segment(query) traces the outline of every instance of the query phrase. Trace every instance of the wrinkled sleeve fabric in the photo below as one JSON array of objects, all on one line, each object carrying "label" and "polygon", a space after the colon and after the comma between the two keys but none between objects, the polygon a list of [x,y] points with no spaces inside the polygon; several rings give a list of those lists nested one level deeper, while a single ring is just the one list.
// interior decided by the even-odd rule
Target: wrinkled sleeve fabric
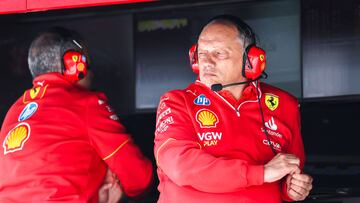
[{"label": "wrinkled sleeve fabric", "polygon": [[[302,137],[301,134],[301,121],[298,102],[293,102],[295,103],[293,107],[288,109],[291,109],[294,111],[290,112],[289,113],[294,116],[293,117],[291,125],[292,127],[292,135],[287,153],[293,154],[297,156],[300,160],[300,169],[302,170],[304,166],[305,160],[305,155]],[[282,199],[285,201],[289,202],[294,201],[288,195],[287,187],[286,182],[286,177],[284,177],[281,183],[282,185]]]},{"label": "wrinkled sleeve fabric", "polygon": [[125,128],[120,124],[116,115],[107,102],[107,97],[103,94],[99,93],[96,97],[91,98],[88,102],[87,116],[88,134],[90,142],[98,153],[110,168],[117,176],[126,194],[131,197],[137,196],[146,190],[150,183],[152,178],[152,163],[142,154],[140,150],[133,142],[130,135],[126,133]]},{"label": "wrinkled sleeve fabric", "polygon": [[196,134],[193,123],[188,110],[184,97],[183,91],[174,91],[166,94],[161,97],[157,113],[157,118],[155,136],[155,145],[154,152],[158,168],[176,184],[180,186],[189,186],[201,191],[206,192],[217,193],[232,192],[240,190],[245,187],[263,184],[263,179],[264,167],[261,165],[249,165],[246,161],[237,159],[229,159],[222,157],[216,157],[204,151],[201,147],[196,138]]}]

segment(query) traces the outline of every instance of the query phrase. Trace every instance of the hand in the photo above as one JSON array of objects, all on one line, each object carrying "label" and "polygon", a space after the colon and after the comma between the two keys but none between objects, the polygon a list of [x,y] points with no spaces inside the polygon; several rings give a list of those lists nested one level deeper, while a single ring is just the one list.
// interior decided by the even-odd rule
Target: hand
[{"label": "hand", "polygon": [[264,166],[264,182],[269,182],[267,183],[274,182],[278,180],[279,180],[288,174],[299,173],[300,173],[300,167],[299,169],[300,160],[295,155],[289,154],[285,154],[279,153],[271,160]]},{"label": "hand", "polygon": [[98,202],[101,203],[117,203],[121,198],[123,193],[118,180],[115,174],[110,171],[112,170],[108,169],[104,181],[103,185],[100,188],[98,194]]},{"label": "hand", "polygon": [[108,183],[103,185],[102,185],[100,189],[99,188],[98,202],[101,203],[117,203],[121,198],[123,193],[118,183]]},{"label": "hand", "polygon": [[305,199],[309,194],[312,188],[312,181],[313,181],[312,177],[306,174],[291,174],[293,175],[288,175],[286,180],[288,196],[295,201],[300,201]]}]

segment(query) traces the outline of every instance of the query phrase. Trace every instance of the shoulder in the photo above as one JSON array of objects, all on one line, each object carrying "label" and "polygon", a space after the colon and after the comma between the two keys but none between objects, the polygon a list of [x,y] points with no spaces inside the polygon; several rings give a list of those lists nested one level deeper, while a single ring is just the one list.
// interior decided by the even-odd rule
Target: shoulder
[{"label": "shoulder", "polygon": [[80,100],[84,100],[89,111],[107,110],[111,112],[112,110],[108,103],[108,99],[106,95],[102,92],[88,91],[83,91],[78,95]]},{"label": "shoulder", "polygon": [[261,83],[261,89],[263,96],[265,99],[266,100],[268,98],[273,98],[278,100],[279,101],[279,105],[281,104],[286,106],[289,107],[298,107],[298,99],[294,96],[288,92],[277,87],[270,85],[266,83]]},{"label": "shoulder", "polygon": [[188,100],[192,100],[196,97],[197,97],[200,91],[200,90],[199,86],[195,83],[191,83],[189,86],[184,89],[178,89],[169,91],[163,94],[160,98],[160,104],[163,102],[169,101],[170,102],[175,101],[173,102],[183,103],[187,101]]}]

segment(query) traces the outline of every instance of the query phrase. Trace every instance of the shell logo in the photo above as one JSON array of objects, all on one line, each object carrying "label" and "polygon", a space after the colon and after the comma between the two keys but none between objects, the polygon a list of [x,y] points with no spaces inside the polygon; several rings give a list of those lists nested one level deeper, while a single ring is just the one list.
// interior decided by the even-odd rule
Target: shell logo
[{"label": "shell logo", "polygon": [[209,128],[216,127],[216,125],[219,121],[217,115],[213,112],[209,110],[205,109],[202,109],[197,112],[196,117],[197,122],[199,123],[201,128]]},{"label": "shell logo", "polygon": [[83,63],[79,63],[77,66],[78,71],[84,71],[85,67]]},{"label": "shell logo", "polygon": [[22,122],[17,125],[11,130],[8,133],[3,142],[4,154],[5,155],[9,153],[17,151],[22,150],[23,147],[26,141],[29,139],[30,135],[30,127],[28,123]]}]

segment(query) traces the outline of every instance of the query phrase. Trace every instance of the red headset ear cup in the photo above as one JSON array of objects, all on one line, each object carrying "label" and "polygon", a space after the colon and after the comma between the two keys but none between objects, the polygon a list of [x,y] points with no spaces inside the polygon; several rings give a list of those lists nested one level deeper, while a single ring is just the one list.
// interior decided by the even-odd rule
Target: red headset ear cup
[{"label": "red headset ear cup", "polygon": [[245,58],[247,56],[246,64],[245,65],[244,76],[249,79],[253,80],[256,79],[261,76],[266,67],[266,54],[264,50],[254,45],[252,45],[246,49],[246,53],[244,55]]},{"label": "red headset ear cup", "polygon": [[192,68],[192,71],[197,74],[199,74],[198,58],[197,53],[197,44],[193,44],[189,50],[189,56],[190,64]]},{"label": "red headset ear cup", "polygon": [[63,74],[66,79],[72,82],[75,82],[85,77],[87,73],[87,66],[86,57],[81,52],[75,51],[69,50],[71,51],[66,51],[64,55],[63,56],[63,61],[64,69]]}]

